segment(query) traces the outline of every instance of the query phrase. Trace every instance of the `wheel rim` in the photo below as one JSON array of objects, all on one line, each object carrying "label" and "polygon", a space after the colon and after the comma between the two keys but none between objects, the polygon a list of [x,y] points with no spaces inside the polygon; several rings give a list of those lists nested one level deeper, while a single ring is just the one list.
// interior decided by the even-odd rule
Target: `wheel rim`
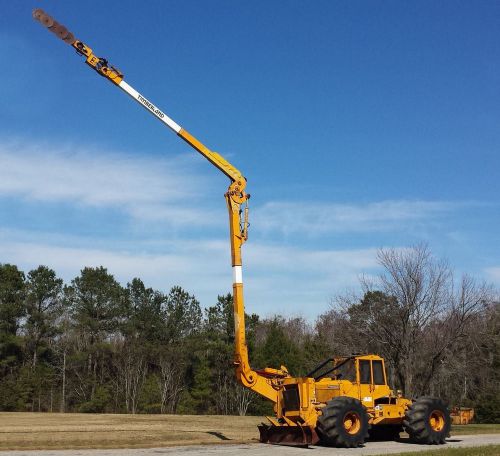
[{"label": "wheel rim", "polygon": [[346,413],[343,420],[343,424],[344,428],[350,435],[354,435],[358,433],[361,427],[361,420],[359,415],[355,412],[350,412]]},{"label": "wheel rim", "polygon": [[429,424],[433,431],[437,432],[441,431],[444,427],[445,423],[445,420],[443,412],[438,410],[433,410],[435,411],[432,411],[429,417]]}]

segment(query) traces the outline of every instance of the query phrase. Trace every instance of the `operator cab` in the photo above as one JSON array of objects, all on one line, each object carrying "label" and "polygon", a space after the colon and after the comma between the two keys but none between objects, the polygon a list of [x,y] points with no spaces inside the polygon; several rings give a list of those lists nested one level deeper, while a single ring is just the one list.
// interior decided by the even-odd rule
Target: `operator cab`
[{"label": "operator cab", "polygon": [[330,358],[319,365],[305,376],[309,378],[314,378],[316,382],[323,378],[327,378],[333,380],[346,380],[352,383],[379,385],[387,385],[383,359],[376,355],[350,355],[352,356]]}]

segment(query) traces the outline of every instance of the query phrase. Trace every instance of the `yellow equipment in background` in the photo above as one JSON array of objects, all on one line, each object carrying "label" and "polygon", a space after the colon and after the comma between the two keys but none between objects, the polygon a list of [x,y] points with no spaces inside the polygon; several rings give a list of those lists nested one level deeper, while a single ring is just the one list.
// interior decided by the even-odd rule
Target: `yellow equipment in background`
[{"label": "yellow equipment in background", "polygon": [[275,417],[268,417],[269,423],[259,426],[261,442],[305,446],[319,442],[327,445],[343,447],[356,447],[362,444],[368,436],[372,438],[395,439],[404,428],[413,440],[419,443],[443,444],[449,433],[451,421],[449,412],[442,400],[423,396],[413,401],[392,392],[388,385],[384,361],[381,357],[372,354],[335,357],[327,360],[303,377],[293,377],[283,365],[281,369],[265,368],[257,371],[250,366],[245,335],[245,318],[243,292],[241,247],[248,240],[248,201],[250,196],[246,191],[247,180],[237,169],[217,153],[209,149],[168,116],[154,104],[124,81],[124,75],[104,58],[96,56],[90,47],[75,38],[72,33],[39,8],[33,11],[34,18],[73,48],[86,59],[86,63],[100,75],[108,79],[173,131],[230,179],[230,184],[225,195],[229,216],[230,241],[233,276],[233,296],[235,331],[235,343],[234,362],[237,380],[244,386],[273,402]]},{"label": "yellow equipment in background", "polygon": [[453,407],[450,413],[453,425],[466,425],[470,423],[473,419],[475,413],[473,408],[459,407]]}]

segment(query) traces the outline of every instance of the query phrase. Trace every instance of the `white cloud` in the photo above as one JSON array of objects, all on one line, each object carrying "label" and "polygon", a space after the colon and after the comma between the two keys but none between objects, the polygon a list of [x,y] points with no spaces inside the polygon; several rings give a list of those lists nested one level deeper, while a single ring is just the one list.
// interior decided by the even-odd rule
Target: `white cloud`
[{"label": "white cloud", "polygon": [[[42,263],[52,268],[68,282],[85,266],[105,266],[123,285],[138,275],[149,286],[166,291],[173,285],[180,285],[196,296],[204,306],[213,305],[218,294],[230,292],[232,285],[229,244],[226,240],[188,240],[164,241],[156,245],[150,241],[135,246],[136,250],[125,249],[113,250],[104,247],[94,248],[86,246],[73,247],[67,238],[60,243],[55,239],[37,242],[35,237],[28,234],[13,236],[4,231],[0,237],[0,262],[16,264],[26,272]],[[327,308],[330,297],[348,287],[357,287],[359,275],[376,269],[375,249],[314,251],[267,244],[256,243],[245,246],[243,254],[244,264],[244,277],[247,311],[267,315],[276,313],[289,314],[301,314],[312,319]],[[73,239],[74,245],[79,243]]]},{"label": "white cloud", "polygon": [[136,157],[93,147],[81,148],[49,144],[35,145],[24,142],[6,141],[0,143],[0,196],[12,196],[38,202],[60,203],[67,202],[91,207],[106,208],[117,208],[134,218],[152,220],[165,220],[178,224],[186,224],[194,222],[202,215],[206,224],[217,223],[208,211],[194,207],[185,201],[201,201],[196,188],[206,186],[205,179],[197,173],[190,161],[180,158],[157,158],[150,156]]},{"label": "white cloud", "polygon": [[336,294],[348,288],[359,288],[359,277],[364,274],[372,273],[378,269],[376,258],[376,249],[331,249],[317,250],[283,246],[255,243],[246,247],[244,262],[246,266],[245,272],[248,277],[246,282],[257,300],[262,314],[280,313],[286,315],[290,313],[300,313],[308,318],[313,318],[319,313],[327,309],[330,299]]},{"label": "white cloud", "polygon": [[[205,233],[194,238],[184,228],[192,225],[203,227],[218,225],[221,237],[227,233],[227,220],[222,201],[204,201],[198,189],[207,187],[207,181],[197,173],[196,165],[185,159],[160,159],[150,156],[135,157],[94,148],[76,149],[72,147],[41,145],[0,141],[0,196],[43,203],[66,203],[90,207],[119,209],[135,221],[171,223],[183,227],[168,239],[141,238],[135,233],[121,234],[120,239],[79,238],[72,229],[62,226],[59,233],[25,232],[0,227],[0,262],[11,262],[26,270],[45,264],[51,267],[68,282],[85,266],[104,266],[124,284],[139,275],[148,286],[167,291],[172,285],[180,285],[196,295],[205,306],[213,304],[217,295],[231,291],[231,271],[228,239],[208,240]],[[424,201],[383,201],[364,204],[333,204],[282,202],[270,202],[252,210],[252,231],[272,234],[267,243],[259,242],[258,235],[245,245],[243,254],[247,310],[263,315],[275,313],[303,315],[311,319],[327,308],[330,297],[346,288],[357,287],[359,275],[377,273],[376,248],[327,250],[307,247],[299,242],[294,248],[281,244],[283,234],[314,236],[338,232],[399,230],[417,222],[425,223],[463,207],[460,203]],[[500,268],[491,268],[486,272],[500,282]]]},{"label": "white cloud", "polygon": [[278,231],[286,234],[301,233],[311,236],[316,236],[328,233],[347,231],[382,231],[401,228],[411,222],[426,221],[453,212],[464,205],[461,203],[430,201],[389,200],[362,204],[326,204],[302,202],[297,203],[283,202],[270,202],[254,211],[254,222],[259,230],[270,231]]},{"label": "white cloud", "polygon": [[[173,285],[180,285],[192,292],[205,298],[210,294],[211,301],[215,300],[217,293],[222,293],[230,289],[231,283],[229,252],[223,250],[221,243],[176,241],[162,247],[162,253],[152,253],[150,249],[135,251],[129,249],[115,250],[100,248],[63,246],[56,243],[39,243],[31,241],[23,242],[19,240],[14,241],[3,238],[0,243],[0,263],[14,263],[26,271],[43,264],[52,268],[67,282],[79,274],[80,270],[87,266],[91,267],[104,266],[124,285],[134,277],[140,277],[149,286],[166,291]],[[223,273],[223,266],[227,266],[227,278]]]},{"label": "white cloud", "polygon": [[497,284],[500,284],[500,266],[496,267],[494,267],[486,268],[484,271],[489,279],[490,280]]},{"label": "white cloud", "polygon": [[[148,221],[160,221],[179,226],[191,225],[202,222],[204,226],[221,225],[225,222],[220,213],[209,209],[216,201],[205,201],[204,196],[210,181],[196,169],[195,160],[184,158],[160,158],[142,155],[138,157],[93,147],[78,148],[56,144],[31,144],[26,142],[0,141],[0,196],[11,196],[30,201],[54,203],[67,203],[90,207],[118,209],[135,220]],[[374,202],[363,204],[328,204],[301,202],[269,202],[252,210],[252,229],[262,233],[302,234],[313,237],[329,233],[351,231],[364,232],[400,229],[409,223],[426,222],[458,209],[463,203],[431,201],[410,201],[403,200]]]},{"label": "white cloud", "polygon": [[[35,146],[11,142],[0,144],[0,159],[3,165],[0,171],[0,195],[37,202],[64,203],[105,208],[119,208],[136,220],[176,220],[177,224],[221,225],[221,235],[226,235],[224,208],[203,210],[193,204],[196,200],[193,182],[202,182],[202,178],[182,160],[157,160],[150,157],[137,158],[91,148],[76,151],[70,147]],[[135,239],[132,245],[126,238],[108,240],[81,238],[63,227],[60,234],[0,229],[0,262],[13,262],[26,270],[45,264],[51,267],[68,282],[85,266],[104,266],[124,284],[137,275],[149,285],[165,291],[177,283],[196,295],[204,305],[211,305],[219,293],[229,292],[232,286],[229,247],[228,240],[192,239],[181,230],[174,239]],[[317,251],[263,243],[254,240],[244,247],[245,274],[248,278],[246,292],[249,311],[262,313],[296,311],[310,307],[325,308],[333,291],[357,283],[357,276],[372,267],[375,256],[373,250],[343,251]],[[280,212],[273,223],[279,223]]]}]

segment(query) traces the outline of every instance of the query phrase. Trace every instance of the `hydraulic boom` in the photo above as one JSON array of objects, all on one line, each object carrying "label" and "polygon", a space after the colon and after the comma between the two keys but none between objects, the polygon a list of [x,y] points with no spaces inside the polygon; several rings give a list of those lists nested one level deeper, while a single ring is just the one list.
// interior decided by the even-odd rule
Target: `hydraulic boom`
[{"label": "hydraulic boom", "polygon": [[245,319],[243,289],[241,248],[248,237],[248,201],[250,196],[245,190],[247,181],[240,171],[219,154],[211,150],[201,142],[125,81],[123,73],[113,66],[109,64],[107,59],[95,55],[90,47],[78,39],[61,24],[56,21],[41,9],[34,9],[33,17],[57,36],[75,49],[77,53],[86,58],[85,63],[122,90],[145,109],[173,131],[230,179],[230,185],[225,195],[229,216],[231,255],[233,274],[233,296],[235,331],[235,347],[234,362],[238,381],[273,402],[277,402],[277,391],[273,388],[271,380],[255,371],[250,367],[245,334]]}]

